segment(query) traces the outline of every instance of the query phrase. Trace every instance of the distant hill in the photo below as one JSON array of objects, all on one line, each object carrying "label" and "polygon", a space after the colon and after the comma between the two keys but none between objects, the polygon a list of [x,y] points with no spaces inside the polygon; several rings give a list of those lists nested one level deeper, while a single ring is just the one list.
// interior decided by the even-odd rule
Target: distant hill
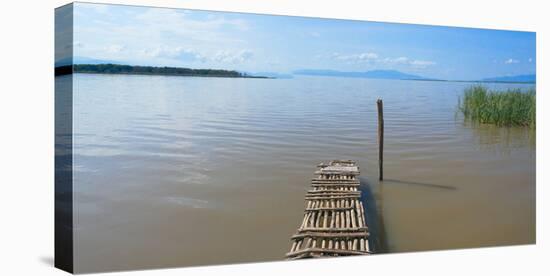
[{"label": "distant hill", "polygon": [[521,75],[509,76],[500,77],[488,78],[482,79],[482,81],[497,82],[513,82],[532,83],[536,83],[536,74],[529,74],[525,75]]},{"label": "distant hill", "polygon": [[323,70],[307,69],[302,70],[297,70],[292,73],[298,75],[323,76],[348,77],[357,78],[363,78],[386,79],[426,79],[420,76],[409,74],[394,70],[376,70],[361,72],[350,72],[331,70]]},{"label": "distant hill", "polygon": [[111,60],[106,60],[91,58],[85,57],[75,56],[73,62],[75,64],[123,64],[122,62]]}]

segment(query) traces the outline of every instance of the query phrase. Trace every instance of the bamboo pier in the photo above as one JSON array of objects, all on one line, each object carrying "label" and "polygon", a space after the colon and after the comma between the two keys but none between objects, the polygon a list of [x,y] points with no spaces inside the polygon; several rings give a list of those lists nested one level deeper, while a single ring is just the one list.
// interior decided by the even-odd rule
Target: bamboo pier
[{"label": "bamboo pier", "polygon": [[316,177],[311,180],[311,188],[305,195],[306,206],[303,220],[296,233],[291,237],[292,245],[290,251],[285,255],[289,259],[297,259],[319,257],[361,255],[371,254],[368,241],[369,233],[365,218],[365,211],[360,199],[361,193],[358,189],[359,183],[358,176],[360,172],[355,161],[347,160],[334,160],[326,164],[322,163],[317,166]]}]

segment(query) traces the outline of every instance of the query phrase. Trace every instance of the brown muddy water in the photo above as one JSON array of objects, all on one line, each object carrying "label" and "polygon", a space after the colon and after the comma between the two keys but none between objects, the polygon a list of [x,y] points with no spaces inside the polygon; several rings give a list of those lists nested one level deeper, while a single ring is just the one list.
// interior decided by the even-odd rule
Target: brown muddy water
[{"label": "brown muddy water", "polygon": [[[318,77],[303,77],[292,79],[243,79],[77,74],[74,78],[74,171],[75,271],[85,272],[283,260],[291,245],[289,239],[302,220],[305,193],[316,164],[331,159],[353,159],[358,161],[362,171],[362,188],[373,238],[372,247],[379,252],[401,252],[535,243],[535,136],[526,129],[479,126],[466,123],[456,109],[458,99],[467,83],[377,80]],[[385,182],[379,183],[377,179],[376,98],[384,99],[385,119]],[[492,88],[529,87],[525,85],[486,84]]]}]

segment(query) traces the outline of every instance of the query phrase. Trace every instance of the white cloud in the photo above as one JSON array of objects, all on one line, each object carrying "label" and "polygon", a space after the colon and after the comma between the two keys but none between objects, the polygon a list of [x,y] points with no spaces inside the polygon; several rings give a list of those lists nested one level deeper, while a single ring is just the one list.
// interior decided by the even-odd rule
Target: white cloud
[{"label": "white cloud", "polygon": [[519,60],[511,58],[508,59],[503,63],[508,64],[516,64],[520,62]]},{"label": "white cloud", "polygon": [[410,62],[409,58],[405,57],[399,57],[397,58],[387,58],[383,59],[383,63],[390,64],[408,64]]},{"label": "white cloud", "polygon": [[378,54],[370,52],[367,52],[363,53],[346,55],[335,53],[332,54],[332,58],[337,60],[349,62],[347,63],[363,63],[376,61],[379,57]]},{"label": "white cloud", "polygon": [[[424,69],[430,66],[436,65],[436,62],[432,61],[415,59],[411,59],[403,56],[394,58],[384,57],[380,57],[377,53],[369,52],[363,52],[365,53],[353,54],[346,54],[334,53],[328,56],[331,59],[344,62],[351,64],[363,64],[380,65],[388,67],[403,66],[408,66],[414,69]],[[318,55],[317,58],[326,58],[327,56],[322,55]]]},{"label": "white cloud", "polygon": [[203,62],[212,62],[234,64],[238,64],[246,62],[253,58],[253,52],[249,50],[241,50],[237,51],[223,50],[218,51],[212,54],[208,54],[194,50],[195,49],[180,47],[175,47],[157,46],[159,47],[149,48],[141,51],[141,55],[147,58],[153,58],[168,59],[180,61],[192,62],[196,61]]},{"label": "white cloud", "polygon": [[[181,10],[154,8],[131,8],[109,7],[107,14],[97,15],[95,8],[108,5],[80,4],[75,8],[80,14],[81,20],[76,21],[74,26],[75,40],[83,42],[87,47],[81,48],[75,53],[81,56],[103,59],[126,60],[131,60],[153,64],[185,65],[191,61],[205,62],[212,61],[212,56],[222,49],[231,51],[227,53],[225,59],[220,56],[218,60],[230,60],[235,63],[250,59],[250,54],[246,52],[238,53],[240,49],[249,49],[250,42],[243,39],[238,33],[248,30],[250,26],[246,20],[229,18],[221,14],[212,14],[205,16],[200,12]],[[120,20],[120,13],[123,13],[124,20]],[[92,17],[85,16],[92,13]]]},{"label": "white cloud", "polygon": [[430,66],[436,65],[437,63],[433,61],[426,60],[412,59],[407,57],[401,56],[402,57],[392,58],[388,58],[380,59],[379,62],[386,65],[393,66],[399,65],[404,66],[409,66],[415,69],[424,69]]},{"label": "white cloud", "polygon": [[189,17],[189,13],[184,12],[174,9],[170,9],[150,8],[144,12],[137,14],[135,18],[144,23],[153,25],[157,27],[162,27],[161,29],[174,31],[175,33],[179,33],[193,31],[204,31],[208,30],[210,31],[222,28],[223,27],[229,27],[241,30],[248,30],[249,26],[247,22],[241,19],[233,19],[229,20],[224,18],[223,16],[213,15],[209,15],[206,20],[198,20]]},{"label": "white cloud", "polygon": [[203,55],[193,49],[181,47],[182,46],[174,47],[158,46],[158,47],[146,49],[142,51],[142,55],[143,55],[149,58],[157,58],[170,59],[174,59],[182,61],[199,61],[203,62],[207,59]]},{"label": "white cloud", "polygon": [[432,61],[418,60],[414,60],[409,63],[409,64],[414,67],[417,68],[425,68],[429,66],[435,65],[436,63]]},{"label": "white cloud", "polygon": [[225,51],[218,51],[212,58],[213,61],[217,62],[226,63],[230,63],[234,64],[241,63],[251,60],[253,56],[253,52],[249,50],[242,50],[237,52]]}]

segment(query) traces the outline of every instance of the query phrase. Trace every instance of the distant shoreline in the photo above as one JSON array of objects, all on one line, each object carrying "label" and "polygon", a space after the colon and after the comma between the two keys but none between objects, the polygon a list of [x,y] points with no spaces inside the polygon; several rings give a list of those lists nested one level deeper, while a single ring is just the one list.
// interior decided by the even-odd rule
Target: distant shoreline
[{"label": "distant shoreline", "polygon": [[449,82],[470,83],[492,83],[513,84],[536,84],[536,82],[531,82],[511,81],[501,81],[481,80],[450,80],[430,79],[400,79],[403,80],[422,81],[443,82]]},{"label": "distant shoreline", "polygon": [[[143,75],[166,76],[201,77],[241,78],[268,79],[277,79],[277,77],[259,76],[251,75],[232,70],[212,69],[196,69],[177,67],[136,66],[115,64],[74,64],[55,67],[55,76],[66,75],[74,73],[99,74],[107,75],[111,74],[122,75]],[[385,78],[350,76],[313,75],[305,74],[296,74],[305,76],[322,77],[355,78],[366,79],[400,80],[411,81],[440,82],[473,83],[517,84],[536,84],[536,82],[526,81],[485,80],[451,80],[423,78]]]},{"label": "distant shoreline", "polygon": [[315,75],[297,74],[297,75],[309,77],[316,77],[339,78],[359,79],[372,80],[379,80],[402,81],[413,81],[436,82],[446,82],[469,83],[484,83],[517,84],[536,84],[536,82],[527,82],[515,81],[481,80],[456,80],[434,79],[412,78],[386,78],[364,77],[356,77],[342,76],[320,75]]},{"label": "distant shoreline", "polygon": [[204,77],[244,78],[269,79],[269,77],[261,76],[253,76],[233,70],[209,69],[196,69],[176,67],[137,66],[113,64],[76,64],[72,65],[59,66],[55,68],[55,76],[67,75],[74,73],[103,74],[134,75],[145,75],[168,76]]},{"label": "distant shoreline", "polygon": [[536,75],[520,75],[504,77],[487,78],[477,79],[447,79],[428,77],[405,73],[395,70],[381,70],[359,71],[341,71],[329,69],[303,69],[301,70],[297,70],[292,73],[296,75],[336,77],[371,79],[405,80],[426,81],[455,82],[480,83],[508,83],[531,84],[536,84]]},{"label": "distant shoreline", "polygon": [[263,79],[275,79],[273,78],[261,76],[249,76],[233,77],[229,76],[207,75],[198,75],[168,74],[160,74],[138,73],[105,73],[97,72],[75,71],[72,73],[79,74],[86,74],[107,75],[126,75],[147,76],[160,76],[181,77],[195,77],[216,78],[242,78]]}]

